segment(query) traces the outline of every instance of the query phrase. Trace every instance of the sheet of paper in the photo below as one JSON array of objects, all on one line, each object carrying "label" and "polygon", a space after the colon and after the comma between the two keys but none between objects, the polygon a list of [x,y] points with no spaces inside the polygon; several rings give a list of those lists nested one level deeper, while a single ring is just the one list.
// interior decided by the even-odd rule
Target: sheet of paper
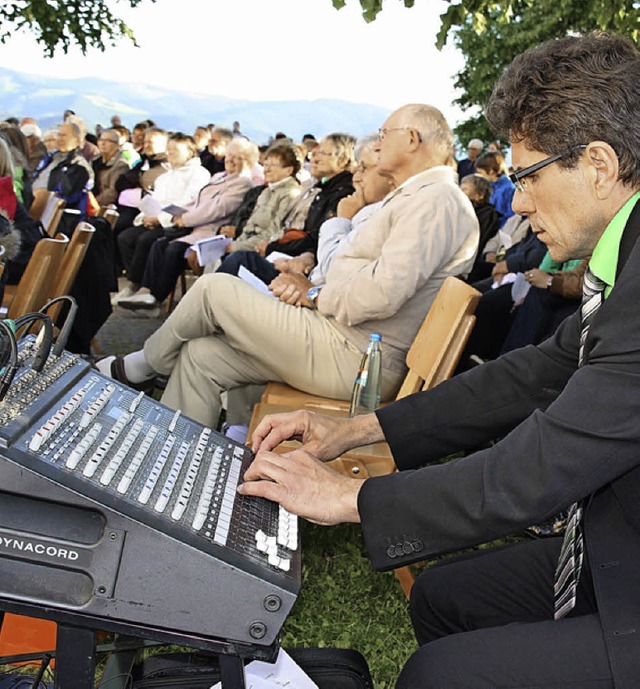
[{"label": "sheet of paper", "polygon": [[512,286],[511,295],[513,302],[517,305],[523,302],[531,287],[531,284],[527,282],[524,273],[518,272]]},{"label": "sheet of paper", "polygon": [[246,268],[244,266],[240,266],[238,273],[238,277],[239,277],[257,289],[266,294],[275,298],[275,297],[266,284],[262,281],[254,274]]},{"label": "sheet of paper", "polygon": [[172,216],[180,216],[184,214],[187,210],[186,208],[173,204],[169,204],[161,209],[166,212]]},{"label": "sheet of paper", "polygon": [[161,205],[158,200],[151,195],[146,195],[139,201],[138,207],[145,216],[150,217],[157,217],[162,209]]},{"label": "sheet of paper", "polygon": [[[245,668],[246,689],[274,689],[278,688],[295,689],[318,689],[318,687],[282,648],[275,663],[271,664],[260,661],[252,661]],[[211,689],[221,689],[223,685],[219,682],[211,687]]]},{"label": "sheet of paper", "polygon": [[232,239],[219,235],[195,243],[192,248],[196,253],[198,259],[199,265],[203,267],[217,262],[224,254],[226,247],[232,241]]},{"label": "sheet of paper", "polygon": [[266,255],[266,260],[272,262],[272,264],[276,260],[282,258],[288,260],[289,260],[293,257],[289,255],[282,252],[276,251],[272,251],[267,257]]}]

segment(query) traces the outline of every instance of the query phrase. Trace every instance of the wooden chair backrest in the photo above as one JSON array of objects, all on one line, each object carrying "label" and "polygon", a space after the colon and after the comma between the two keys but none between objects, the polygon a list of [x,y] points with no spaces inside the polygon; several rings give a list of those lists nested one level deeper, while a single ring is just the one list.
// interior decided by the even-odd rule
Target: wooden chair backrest
[{"label": "wooden chair backrest", "polygon": [[451,276],[445,279],[407,354],[406,360],[409,371],[396,397],[398,399],[422,390],[427,390],[452,376],[475,322],[474,312],[481,296],[477,290],[459,279]]},{"label": "wooden chair backrest", "polygon": [[69,240],[65,235],[59,235],[55,238],[49,238],[41,239],[36,245],[20,281],[16,287],[15,295],[9,307],[8,318],[16,318],[23,314],[38,310],[49,300],[52,286]]},{"label": "wooden chair backrest", "polygon": [[55,192],[49,191],[46,189],[34,189],[33,192],[34,199],[29,209],[29,214],[33,219],[37,221],[41,220],[45,207],[50,198],[55,197]]},{"label": "wooden chair backrest", "polygon": [[46,233],[51,237],[55,237],[62,215],[66,205],[65,201],[54,195],[46,202],[46,204],[40,218],[40,220]]},{"label": "wooden chair backrest", "polygon": [[116,209],[108,208],[102,215],[109,224],[112,230],[114,229],[119,218],[119,213]]},{"label": "wooden chair backrest", "polygon": [[[89,244],[95,233],[95,228],[87,222],[80,222],[74,230],[55,277],[49,297],[51,299],[68,294],[74,282],[87,251]],[[54,306],[49,310],[48,314],[54,322],[62,308],[62,303]]]}]

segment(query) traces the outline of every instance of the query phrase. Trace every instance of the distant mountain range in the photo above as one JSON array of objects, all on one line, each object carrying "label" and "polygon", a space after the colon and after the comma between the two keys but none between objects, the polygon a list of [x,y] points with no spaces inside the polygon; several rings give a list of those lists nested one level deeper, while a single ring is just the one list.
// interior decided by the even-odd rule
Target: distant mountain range
[{"label": "distant mountain range", "polygon": [[359,136],[376,131],[390,111],[377,106],[328,99],[279,101],[250,101],[160,88],[147,85],[87,78],[73,79],[43,77],[0,68],[0,118],[29,116],[35,118],[43,129],[60,123],[65,109],[71,109],[84,119],[92,132],[97,123],[108,126],[112,115],[119,114],[123,123],[130,128],[138,121],[150,118],[159,126],[169,130],[181,130],[191,134],[196,126],[211,123],[230,127],[234,120],[239,120],[243,134],[257,143],[266,143],[271,136],[280,130],[298,142],[304,133],[310,132],[318,137],[333,131],[343,131]]}]

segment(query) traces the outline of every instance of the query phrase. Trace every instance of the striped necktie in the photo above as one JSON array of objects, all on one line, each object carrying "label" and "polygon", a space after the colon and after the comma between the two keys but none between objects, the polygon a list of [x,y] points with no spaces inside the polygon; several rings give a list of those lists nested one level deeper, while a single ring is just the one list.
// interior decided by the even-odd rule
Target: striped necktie
[{"label": "striped necktie", "polygon": [[[555,573],[554,588],[555,610],[554,619],[560,619],[573,609],[575,605],[577,588],[584,557],[584,543],[581,522],[583,510],[581,502],[576,502],[569,507],[566,529]],[[586,339],[592,320],[603,301],[606,284],[591,272],[588,266],[584,276],[581,310],[581,329],[578,366],[582,366],[584,362],[584,352]]]}]

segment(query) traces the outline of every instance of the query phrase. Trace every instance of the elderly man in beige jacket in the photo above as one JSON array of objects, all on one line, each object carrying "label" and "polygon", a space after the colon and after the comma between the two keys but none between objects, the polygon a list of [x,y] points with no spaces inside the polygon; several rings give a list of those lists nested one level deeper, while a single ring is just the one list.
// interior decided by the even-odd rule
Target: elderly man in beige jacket
[{"label": "elderly man in beige jacket", "polygon": [[[447,276],[465,274],[472,266],[478,241],[478,223],[470,202],[456,184],[454,171],[447,164],[453,145],[452,133],[440,111],[428,105],[406,105],[391,114],[379,131],[377,170],[392,178],[396,188],[383,201],[380,208],[354,231],[350,240],[334,257],[326,277],[326,283],[292,305],[262,293],[236,277],[217,273],[200,277],[166,322],[146,341],[144,349],[121,358],[106,358],[98,368],[140,388],[157,373],[170,375],[162,401],[209,426],[216,427],[221,409],[221,393],[273,380],[285,382],[307,392],[347,400],[370,332],[379,332],[383,337],[382,400],[392,398],[405,374],[405,355],[442,282]],[[229,405],[226,422],[233,424],[247,423],[250,410],[245,404]]]}]

